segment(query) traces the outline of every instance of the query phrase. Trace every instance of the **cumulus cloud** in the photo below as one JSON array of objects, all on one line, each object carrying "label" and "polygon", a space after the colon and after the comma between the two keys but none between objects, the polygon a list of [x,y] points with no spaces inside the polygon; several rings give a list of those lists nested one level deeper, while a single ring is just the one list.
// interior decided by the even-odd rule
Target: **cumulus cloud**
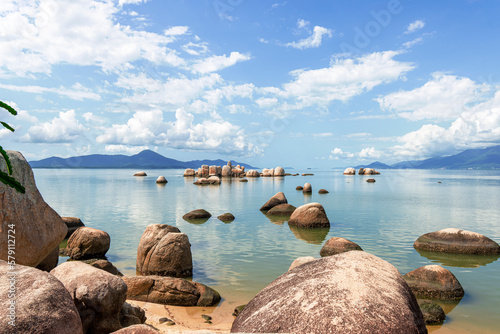
[{"label": "cumulus cloud", "polygon": [[387,51],[383,52],[377,52],[358,57],[353,59],[349,58],[335,59],[332,63],[330,67],[313,70],[298,70],[290,73],[294,78],[293,82],[288,83],[283,86],[286,95],[295,97],[306,105],[310,105],[315,103],[326,104],[334,100],[346,101],[355,96],[371,90],[378,85],[395,81],[406,73],[414,68],[414,64],[407,62],[400,62],[393,59],[401,53],[397,51]]},{"label": "cumulus cloud", "polygon": [[[116,22],[116,17],[121,11],[120,6],[115,5],[112,1],[79,0],[62,3],[54,0],[43,0],[37,1],[19,0],[16,7],[2,6],[1,10],[0,31],[0,47],[2,51],[0,58],[0,74],[7,75],[27,76],[31,73],[40,73],[49,74],[54,64],[65,64],[86,66],[91,65],[100,67],[106,71],[130,68],[132,62],[142,59],[158,64],[176,66],[184,65],[184,60],[179,57],[176,51],[169,49],[166,45],[174,40],[174,36],[167,36],[134,29]],[[130,0],[121,2],[120,4],[140,2]]]},{"label": "cumulus cloud", "polygon": [[253,155],[261,153],[261,148],[253,144],[240,127],[222,119],[218,114],[212,113],[210,118],[196,123],[194,115],[187,112],[181,108],[176,110],[175,121],[165,121],[161,110],[142,111],[136,112],[132,118],[125,124],[116,124],[106,130],[104,134],[96,138],[98,143],[116,145],[133,145],[137,146],[156,145],[162,145],[172,148],[188,150],[202,150],[223,153],[243,155]]},{"label": "cumulus cloud", "polygon": [[[319,26],[314,26],[312,34],[308,38],[300,40],[296,42],[291,42],[284,45],[290,47],[300,49],[317,48],[322,45],[322,41],[324,36],[332,38],[333,30],[329,29]],[[301,27],[305,27],[307,21],[300,21],[299,19],[298,26]]]},{"label": "cumulus cloud", "polygon": [[425,22],[422,20],[416,20],[408,25],[407,29],[405,32],[405,34],[413,33],[414,32],[421,29],[425,26]]},{"label": "cumulus cloud", "polygon": [[377,99],[382,109],[394,111],[398,116],[412,120],[422,120],[426,119],[441,120],[448,120],[453,119],[465,111],[468,105],[481,99],[484,94],[488,91],[487,85],[480,85],[468,78],[442,74],[443,73],[434,73],[431,80],[424,84],[423,86],[410,91],[403,91],[392,93]]},{"label": "cumulus cloud", "polygon": [[28,86],[20,86],[14,85],[0,84],[0,88],[9,90],[14,91],[31,93],[36,94],[40,94],[51,93],[66,97],[75,100],[80,101],[89,99],[90,100],[100,100],[101,96],[90,89],[84,86],[77,82],[71,89],[63,87],[56,88],[52,88],[32,85]]},{"label": "cumulus cloud", "polygon": [[20,139],[23,141],[37,143],[69,143],[74,141],[80,137],[86,129],[76,118],[76,114],[74,110],[69,110],[68,112],[59,112],[59,117],[55,117],[52,121],[43,123],[40,125],[36,125],[29,128],[27,134]]},{"label": "cumulus cloud", "polygon": [[362,159],[376,159],[381,157],[382,156],[382,152],[377,151],[375,148],[376,147],[366,147],[368,148],[363,148],[358,155],[359,158]]},{"label": "cumulus cloud", "polygon": [[355,154],[350,152],[345,152],[340,148],[334,148],[331,152],[329,159],[333,160],[337,160],[341,158],[354,158],[355,156]]},{"label": "cumulus cloud", "polygon": [[231,52],[229,57],[225,55],[219,56],[214,56],[195,62],[191,67],[193,72],[203,74],[215,72],[234,65],[239,62],[244,61],[250,60],[251,58],[249,54],[242,54],[238,52]]},{"label": "cumulus cloud", "polygon": [[132,4],[136,5],[138,4],[145,3],[150,0],[119,0],[119,5],[121,6],[125,4]]},{"label": "cumulus cloud", "polygon": [[310,22],[303,19],[298,19],[297,24],[298,29],[303,28],[310,24]]}]

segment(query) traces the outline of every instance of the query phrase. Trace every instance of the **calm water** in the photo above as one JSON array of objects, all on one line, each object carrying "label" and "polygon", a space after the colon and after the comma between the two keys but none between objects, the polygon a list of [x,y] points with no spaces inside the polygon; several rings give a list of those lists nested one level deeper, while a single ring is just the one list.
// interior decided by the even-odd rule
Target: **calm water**
[{"label": "calm water", "polygon": [[[366,176],[344,176],[340,170],[314,171],[314,176],[251,179],[246,183],[224,180],[220,186],[195,186],[192,179],[184,179],[181,170],[146,170],[149,176],[144,178],[133,177],[134,170],[53,170],[35,169],[35,176],[38,187],[44,198],[61,216],[77,216],[88,226],[104,230],[111,235],[111,246],[107,257],[125,274],[135,275],[136,252],[140,238],[147,225],[162,223],[176,226],[189,237],[192,247],[194,266],[194,280],[212,286],[220,292],[226,302],[244,304],[274,279],[286,271],[295,258],[302,256],[320,257],[319,252],[324,242],[334,236],[341,236],[357,243],[366,251],[387,260],[403,274],[424,265],[438,263],[453,272],[465,289],[466,295],[458,305],[445,305],[448,312],[446,324],[435,332],[458,329],[471,332],[500,333],[500,262],[494,257],[457,259],[452,257],[428,258],[416,252],[411,244],[422,234],[445,228],[452,227],[475,231],[500,243],[500,171],[431,171],[411,170],[397,171],[387,170],[376,176],[376,184],[365,183]],[[258,210],[272,195],[280,191],[284,192],[290,204],[297,206],[310,202],[319,202],[324,206],[331,223],[331,228],[313,231],[290,228],[286,222],[270,220]],[[182,217],[186,212],[203,207],[214,216],[205,223],[197,225],[184,221]],[[307,182],[312,183],[313,195],[305,196],[294,188]],[[229,211],[237,218],[231,224],[225,224],[214,217]],[[154,183],[158,175],[164,175],[168,180],[168,185],[160,186]],[[321,187],[331,192],[325,195],[316,194]]]}]

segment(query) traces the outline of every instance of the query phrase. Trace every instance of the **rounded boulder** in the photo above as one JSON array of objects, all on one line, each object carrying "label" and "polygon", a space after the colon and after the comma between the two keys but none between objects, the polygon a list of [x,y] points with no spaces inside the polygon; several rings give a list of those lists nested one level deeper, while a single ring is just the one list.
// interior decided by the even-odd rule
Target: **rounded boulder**
[{"label": "rounded boulder", "polygon": [[235,319],[231,329],[232,333],[342,333],[348,334],[361,333],[427,333],[422,313],[414,296],[395,267],[383,260],[368,253],[354,251],[312,261],[301,265],[280,276],[252,299]]},{"label": "rounded boulder", "polygon": [[66,250],[66,254],[71,258],[75,260],[104,257],[110,246],[110,235],[104,231],[89,227],[81,227],[74,232],[68,240]]},{"label": "rounded boulder", "polygon": [[330,223],[322,204],[313,202],[298,207],[292,214],[288,222],[290,226],[293,225],[305,228],[323,228],[330,227]]},{"label": "rounded boulder", "polygon": [[463,288],[455,276],[448,270],[438,265],[428,265],[416,269],[404,275],[403,277],[413,292],[417,297],[421,297],[434,299],[451,300],[461,299],[464,295],[464,290]]},{"label": "rounded boulder", "polygon": [[500,254],[500,248],[499,244],[487,237],[478,233],[454,228],[445,229],[425,234],[420,237],[415,241],[414,246],[415,249],[438,252],[461,254],[484,255],[491,255]]},{"label": "rounded boulder", "polygon": [[344,238],[338,237],[333,237],[327,241],[321,249],[320,254],[322,257],[334,255],[354,250],[362,251],[362,248],[357,244],[351,241]]},{"label": "rounded boulder", "polygon": [[269,199],[260,209],[262,211],[268,210],[280,204],[286,204],[288,203],[286,197],[283,192],[278,192]]}]

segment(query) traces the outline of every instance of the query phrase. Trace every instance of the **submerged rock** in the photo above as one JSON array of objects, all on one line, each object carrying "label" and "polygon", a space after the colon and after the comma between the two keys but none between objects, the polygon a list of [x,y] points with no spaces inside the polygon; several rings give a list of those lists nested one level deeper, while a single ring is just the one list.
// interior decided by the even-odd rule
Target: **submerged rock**
[{"label": "submerged rock", "polygon": [[[21,153],[13,151],[7,151],[13,170],[12,176],[24,186],[26,191],[22,194],[0,182],[0,259],[9,260],[8,255],[8,241],[12,242],[13,231],[15,231],[15,258],[16,264],[31,266],[36,266],[50,254],[66,236],[67,228],[60,216],[44,201],[36,186],[32,169]],[[0,170],[7,171],[4,159],[0,158]],[[15,229],[7,228],[15,224]]]},{"label": "submerged rock", "polygon": [[320,254],[322,257],[329,256],[337,254],[354,250],[362,251],[362,248],[357,244],[349,240],[339,237],[333,237],[327,241],[321,249]]},{"label": "submerged rock", "polygon": [[290,216],[296,209],[296,207],[292,205],[288,204],[280,204],[271,208],[266,214],[266,215],[275,216]]},{"label": "submerged rock", "polygon": [[232,333],[344,333],[348,334],[369,333],[427,333],[422,314],[415,298],[396,268],[384,260],[364,252],[353,251],[308,262],[285,273],[265,288],[250,301],[236,318],[231,329]]},{"label": "submerged rock", "polygon": [[433,302],[429,301],[422,301],[418,300],[418,303],[422,312],[424,320],[427,325],[442,325],[446,317],[444,310],[437,304]]},{"label": "submerged rock", "polygon": [[218,216],[217,218],[222,221],[225,222],[232,222],[235,218],[233,214],[229,213],[225,213],[223,214]]},{"label": "submerged rock", "polygon": [[416,269],[404,275],[403,277],[413,292],[417,297],[421,297],[435,299],[450,300],[461,299],[464,295],[464,290],[459,282],[453,274],[448,270],[438,265],[428,265]]},{"label": "submerged rock", "polygon": [[283,192],[278,192],[269,199],[260,209],[262,211],[268,210],[280,204],[284,204],[288,203],[286,198]]},{"label": "submerged rock", "polygon": [[294,225],[305,228],[322,228],[330,227],[330,223],[325,211],[323,207],[320,203],[316,203],[312,202],[298,207],[292,214],[289,221],[288,220],[289,225]]},{"label": "submerged rock", "polygon": [[71,258],[75,260],[94,258],[101,258],[105,256],[110,246],[110,235],[104,231],[89,227],[82,227],[77,229],[68,240],[66,250],[66,254]]},{"label": "submerged rock", "polygon": [[367,179],[366,182],[370,183],[374,183],[377,181],[375,179],[371,178],[369,179]]},{"label": "submerged rock", "polygon": [[210,213],[203,209],[197,209],[189,212],[184,215],[183,214],[183,219],[187,220],[202,219],[208,219],[212,216]]},{"label": "submerged rock", "polygon": [[478,233],[468,231],[454,228],[449,228],[425,234],[420,237],[415,241],[414,246],[415,249],[438,252],[454,253],[459,254],[466,254],[485,255],[500,254],[500,248],[499,244],[487,237]]},{"label": "submerged rock", "polygon": [[[63,284],[54,276],[46,272],[30,267],[17,264],[15,268],[15,275],[11,275],[13,271],[5,261],[0,260],[0,310],[0,333],[29,333],[64,334],[69,333],[82,334],[82,323],[77,309],[70,294]],[[11,284],[15,284],[15,300],[9,297],[12,293]],[[15,327],[8,323],[15,319]]]},{"label": "submerged rock", "polygon": [[128,299],[151,302],[168,305],[183,306],[212,306],[216,305],[220,302],[221,298],[218,292],[211,288],[200,283],[186,280],[181,278],[154,276],[125,276],[124,279],[128,287],[127,296]]},{"label": "submerged rock", "polygon": [[330,192],[325,189],[320,189],[318,192],[318,194],[327,194]]}]

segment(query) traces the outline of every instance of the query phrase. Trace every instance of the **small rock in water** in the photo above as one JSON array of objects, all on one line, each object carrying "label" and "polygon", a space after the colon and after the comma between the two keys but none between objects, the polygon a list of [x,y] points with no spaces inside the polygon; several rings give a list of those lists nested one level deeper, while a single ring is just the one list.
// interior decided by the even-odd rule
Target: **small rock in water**
[{"label": "small rock in water", "polygon": [[424,300],[417,300],[423,315],[426,325],[442,325],[446,317],[444,310],[437,304],[433,302]]},{"label": "small rock in water", "polygon": [[242,311],[246,305],[246,304],[238,306],[234,309],[234,310],[232,314],[233,316],[237,316]]},{"label": "small rock in water", "polygon": [[298,186],[297,185],[296,190],[299,191],[303,190],[303,187],[302,186]]},{"label": "small rock in water", "polygon": [[235,218],[233,214],[229,213],[225,213],[223,214],[218,216],[217,218],[222,221],[225,222],[232,222]]},{"label": "small rock in water", "polygon": [[136,176],[147,176],[147,174],[143,171],[139,172],[137,172],[133,175]]},{"label": "small rock in water", "polygon": [[248,182],[248,179],[243,178],[238,181],[240,182]]},{"label": "small rock in water", "polygon": [[371,178],[369,179],[367,179],[366,182],[370,183],[374,183],[377,181],[375,179]]},{"label": "small rock in water", "polygon": [[203,209],[197,209],[186,213],[183,217],[183,219],[207,219],[211,217],[212,216],[210,213]]},{"label": "small rock in water", "polygon": [[164,184],[168,183],[168,182],[164,176],[159,176],[156,181],[156,183],[160,184]]},{"label": "small rock in water", "polygon": [[320,189],[318,192],[318,194],[327,194],[330,192],[325,189]]},{"label": "small rock in water", "polygon": [[312,187],[310,183],[305,183],[302,190],[304,194],[305,193],[312,193]]}]

